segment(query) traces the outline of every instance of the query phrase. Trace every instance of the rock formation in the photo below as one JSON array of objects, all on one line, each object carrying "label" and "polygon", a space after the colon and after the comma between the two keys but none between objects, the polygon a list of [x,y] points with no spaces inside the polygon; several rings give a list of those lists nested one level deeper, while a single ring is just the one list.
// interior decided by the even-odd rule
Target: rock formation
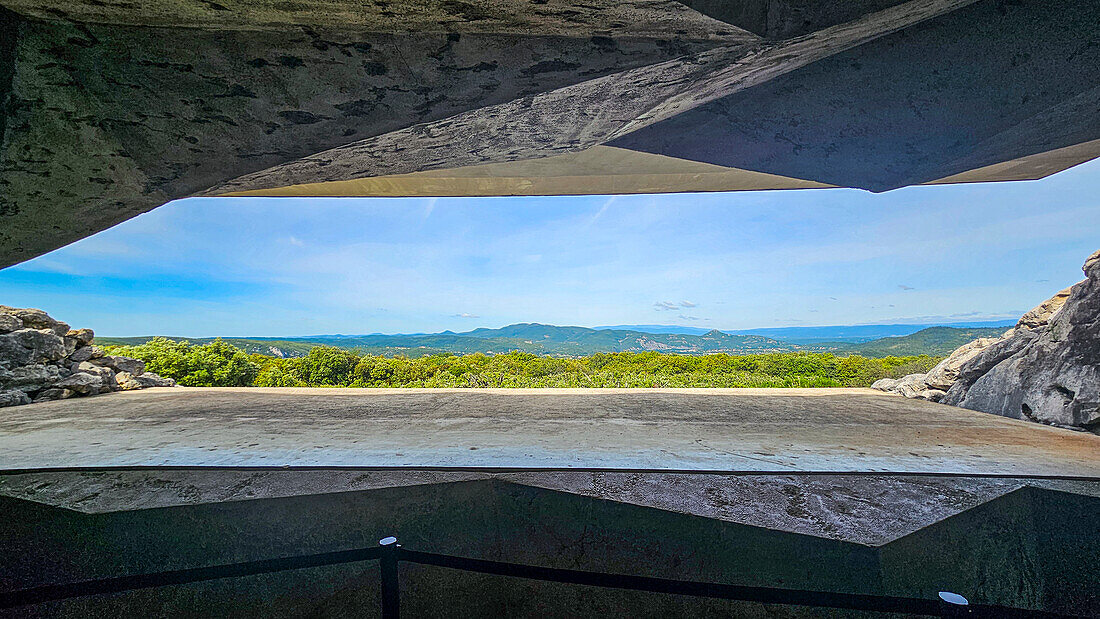
[{"label": "rock formation", "polygon": [[979,339],[956,350],[928,373],[909,375],[899,380],[883,379],[872,385],[877,389],[1014,418],[1069,428],[1100,431],[1100,250],[1088,257],[1083,268],[1087,279],[1060,292],[1023,316],[1017,324],[998,339]]},{"label": "rock formation", "polygon": [[40,309],[0,307],[0,407],[126,390],[175,385],[175,381],[144,371],[143,361],[125,357],[108,355],[92,344],[94,334],[91,329],[71,330],[68,324],[54,319]]}]

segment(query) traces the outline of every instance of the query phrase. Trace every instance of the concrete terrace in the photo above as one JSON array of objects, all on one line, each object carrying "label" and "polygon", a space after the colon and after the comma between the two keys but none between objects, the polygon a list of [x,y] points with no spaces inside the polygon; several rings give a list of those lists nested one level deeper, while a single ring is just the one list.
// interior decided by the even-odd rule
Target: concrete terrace
[{"label": "concrete terrace", "polygon": [[174,388],[120,393],[6,409],[0,421],[0,469],[133,466],[247,466],[593,468],[716,471],[947,473],[1014,476],[1047,475],[1100,477],[1100,437],[862,389],[794,389],[509,390]]}]

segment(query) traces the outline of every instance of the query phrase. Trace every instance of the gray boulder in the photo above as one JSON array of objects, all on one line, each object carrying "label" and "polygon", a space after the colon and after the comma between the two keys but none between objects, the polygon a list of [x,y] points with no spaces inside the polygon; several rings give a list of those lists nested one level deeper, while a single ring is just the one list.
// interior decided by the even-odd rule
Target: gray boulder
[{"label": "gray boulder", "polygon": [[916,398],[921,392],[927,390],[928,386],[925,381],[925,374],[916,373],[904,376],[903,378],[899,379],[897,383],[891,390],[909,398]]},{"label": "gray boulder", "polygon": [[930,388],[943,391],[950,389],[957,379],[961,368],[964,364],[981,353],[986,348],[998,340],[991,338],[979,338],[955,350],[946,358],[929,371],[925,378],[925,382]]},{"label": "gray boulder", "polygon": [[0,391],[0,407],[13,406],[25,404],[30,404],[32,401],[30,397],[24,392],[20,390],[8,390],[4,391]]},{"label": "gray boulder", "polygon": [[109,368],[116,372],[125,372],[132,375],[139,375],[143,373],[145,365],[143,361],[126,357],[107,355],[90,361],[96,365]]},{"label": "gray boulder", "polygon": [[939,403],[946,394],[944,390],[929,388],[923,390],[916,394],[915,398]]},{"label": "gray boulder", "polygon": [[101,379],[102,384],[100,392],[113,391],[118,390],[118,385],[115,371],[111,368],[95,364],[91,362],[82,362],[73,366],[73,372],[79,372],[97,376]]},{"label": "gray boulder", "polygon": [[31,403],[51,400],[110,392],[120,389],[119,380],[125,383],[127,390],[158,386],[175,386],[174,381],[151,374],[144,374],[144,361],[120,356],[105,355],[104,351],[91,344],[95,335],[91,329],[70,329],[68,325],[52,318],[41,310],[0,306],[0,405],[6,406]]},{"label": "gray boulder", "polygon": [[1023,315],[1016,325],[1017,328],[1035,329],[1047,325],[1054,313],[1061,309],[1070,295],[1072,287],[1061,290],[1052,297],[1035,308]]},{"label": "gray boulder", "polygon": [[38,364],[17,367],[5,373],[2,386],[7,389],[13,389],[17,388],[28,393],[33,393],[53,385],[69,375],[67,371],[55,365]]},{"label": "gray boulder", "polygon": [[33,402],[36,403],[69,398],[77,396],[77,392],[68,389],[58,388],[49,388],[40,392],[34,397]]},{"label": "gray boulder", "polygon": [[883,391],[893,391],[899,382],[897,379],[887,378],[883,378],[874,382],[870,388]]},{"label": "gray boulder", "polygon": [[985,350],[960,368],[958,379],[945,396],[944,403],[1014,418],[1096,431],[1100,430],[1100,250],[1084,263],[1086,279],[1070,288],[1061,305],[1047,312],[1046,322],[1042,323],[1042,312],[1037,313],[1039,320],[1029,320],[1008,337]]},{"label": "gray boulder", "polygon": [[88,346],[79,347],[72,353],[67,358],[70,363],[78,363],[84,361],[88,361],[102,357],[106,354],[101,349],[93,345],[86,345]]},{"label": "gray boulder", "polygon": [[0,314],[10,315],[20,319],[25,328],[40,329],[48,330],[59,336],[64,336],[70,329],[68,324],[51,318],[47,313],[39,309],[27,308],[16,308],[0,305]]},{"label": "gray boulder", "polygon": [[174,387],[178,385],[175,380],[171,378],[162,377],[155,373],[150,372],[146,372],[137,377],[146,387]]},{"label": "gray boulder", "polygon": [[72,352],[68,350],[64,339],[51,331],[29,328],[25,328],[4,334],[0,334],[0,358],[15,366],[50,362],[60,360]]},{"label": "gray boulder", "polygon": [[0,313],[0,333],[9,333],[23,328],[23,323],[19,318],[13,315]]},{"label": "gray boulder", "polygon": [[117,377],[121,390],[131,390],[155,387],[175,387],[176,383],[173,379],[161,377],[154,373],[144,373],[140,375],[133,375],[126,373],[119,373]]},{"label": "gray boulder", "polygon": [[77,372],[56,384],[55,387],[70,390],[81,395],[92,395],[100,393],[101,389],[104,385],[103,380],[99,375],[95,375],[83,372]]},{"label": "gray boulder", "polygon": [[75,338],[79,347],[87,346],[94,340],[94,333],[92,329],[82,328],[83,329],[71,330],[66,333],[67,337]]}]

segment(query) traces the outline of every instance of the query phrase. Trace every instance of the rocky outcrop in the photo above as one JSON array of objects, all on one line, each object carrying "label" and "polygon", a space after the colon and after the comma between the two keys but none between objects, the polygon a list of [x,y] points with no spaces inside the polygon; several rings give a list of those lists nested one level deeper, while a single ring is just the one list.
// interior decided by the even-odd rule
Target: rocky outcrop
[{"label": "rocky outcrop", "polygon": [[897,381],[882,380],[875,383],[874,388],[994,414],[1068,428],[1100,431],[1100,254],[1098,250],[1084,264],[1085,280],[1060,292],[1023,316],[1015,327],[998,339],[977,340],[959,348],[927,374],[911,375]]},{"label": "rocky outcrop", "polygon": [[72,330],[66,323],[53,319],[43,310],[0,306],[0,407],[126,390],[176,385],[174,381],[144,371],[144,361],[108,354],[92,344],[95,335],[91,329]]}]

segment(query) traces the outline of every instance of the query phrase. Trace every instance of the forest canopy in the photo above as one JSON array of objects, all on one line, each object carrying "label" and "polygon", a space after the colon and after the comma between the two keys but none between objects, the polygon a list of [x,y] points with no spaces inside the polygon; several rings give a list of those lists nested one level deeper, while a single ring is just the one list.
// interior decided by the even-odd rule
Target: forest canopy
[{"label": "forest canopy", "polygon": [[734,355],[728,354],[688,355],[645,352],[598,353],[576,358],[550,357],[515,351],[502,354],[436,354],[413,359],[369,354],[331,346],[315,346],[304,357],[284,358],[246,352],[221,340],[198,345],[159,337],[139,345],[109,347],[110,353],[144,360],[147,370],[172,379],[185,386],[333,387],[691,387],[867,387],[877,379],[928,371],[942,358],[929,355],[871,358],[856,355],[840,356],[830,353],[801,352]]}]

